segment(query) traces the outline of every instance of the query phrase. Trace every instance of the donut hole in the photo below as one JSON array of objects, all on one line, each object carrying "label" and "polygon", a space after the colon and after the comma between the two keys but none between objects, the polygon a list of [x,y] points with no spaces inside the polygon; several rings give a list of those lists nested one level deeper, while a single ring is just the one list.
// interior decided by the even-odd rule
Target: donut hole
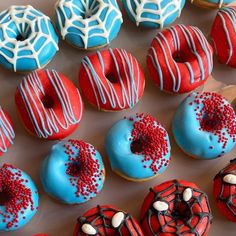
[{"label": "donut hole", "polygon": [[10,201],[12,197],[10,193],[6,190],[4,190],[0,192],[0,206],[6,205],[6,203]]},{"label": "donut hole", "polygon": [[23,35],[19,34],[18,34],[16,38],[17,41],[24,41],[25,39],[25,37]]},{"label": "donut hole", "polygon": [[49,96],[44,96],[41,100],[43,104],[43,106],[47,109],[53,108],[54,104],[53,99]]},{"label": "donut hole", "polygon": [[188,206],[185,202],[181,202],[177,204],[173,210],[171,214],[173,218],[175,221],[180,220],[184,222],[188,221],[191,216],[191,212]]},{"label": "donut hole", "polygon": [[73,177],[79,177],[80,175],[80,173],[81,167],[79,163],[75,161],[74,161],[70,163],[69,162],[67,169],[67,174]]},{"label": "donut hole", "polygon": [[110,81],[112,83],[116,83],[117,81],[116,77],[112,74],[108,74],[106,77],[108,81]]},{"label": "donut hole", "polygon": [[26,22],[23,26],[21,23],[14,33],[16,34],[12,35],[17,41],[22,42],[26,40],[28,38],[29,38],[30,35],[32,31],[31,32],[31,28]]},{"label": "donut hole", "polygon": [[186,60],[182,54],[181,56],[181,54],[177,52],[172,55],[173,59],[176,63],[182,63],[186,62]]},{"label": "donut hole", "polygon": [[92,17],[93,15],[97,13],[100,7],[100,4],[98,0],[94,1],[93,1],[89,0],[91,1],[86,1],[86,4],[82,6],[83,8],[82,12],[79,12],[79,15],[84,19],[88,19]]},{"label": "donut hole", "polygon": [[143,145],[142,140],[138,139],[139,140],[134,140],[131,144],[131,149],[132,153],[137,154],[138,154],[142,153],[143,149]]},{"label": "donut hole", "polygon": [[218,113],[213,114],[209,114],[205,113],[203,117],[201,122],[200,123],[202,129],[207,131],[211,131],[216,130],[220,127],[221,123],[222,116],[221,118]]}]

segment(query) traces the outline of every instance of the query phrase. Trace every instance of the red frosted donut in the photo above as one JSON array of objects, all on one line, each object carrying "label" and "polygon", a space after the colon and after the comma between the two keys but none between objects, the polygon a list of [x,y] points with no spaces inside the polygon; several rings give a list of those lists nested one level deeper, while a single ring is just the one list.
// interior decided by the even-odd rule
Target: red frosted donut
[{"label": "red frosted donut", "polygon": [[185,93],[193,90],[204,83],[211,73],[213,68],[213,52],[212,48],[201,31],[197,27],[180,25],[176,25],[159,32],[152,42],[147,57],[147,66],[152,80],[159,86],[161,90],[167,91],[173,93]]},{"label": "red frosted donut", "polygon": [[116,111],[131,108],[137,103],[143,94],[144,90],[145,82],[144,74],[136,59],[124,49],[106,49],[108,50],[98,51],[83,58],[82,61],[79,73],[79,85],[88,102],[95,106],[100,110],[109,110]]},{"label": "red frosted donut", "polygon": [[141,224],[146,236],[152,236],[156,235],[161,236],[181,235],[190,236],[194,235],[203,236],[207,235],[212,221],[212,217],[207,195],[200,190],[195,184],[181,180],[171,180],[156,186],[150,190],[144,201],[141,211]]},{"label": "red frosted donut", "polygon": [[20,84],[17,89],[15,96],[15,101],[18,112],[23,123],[27,130],[32,134],[40,138],[51,139],[51,140],[58,139],[62,139],[68,136],[76,129],[80,122],[83,111],[83,104],[79,92],[70,80],[66,78],[63,74],[59,73],[54,70],[39,70],[28,75]]},{"label": "red frosted donut", "polygon": [[216,203],[217,207],[220,211],[227,219],[231,221],[236,222],[236,159],[235,159],[231,161],[229,165],[228,165],[218,173],[214,179],[213,193]]},{"label": "red frosted donut", "polygon": [[13,145],[13,141],[15,137],[15,135],[12,122],[9,116],[0,106],[0,157],[4,152],[5,154],[12,143]]},{"label": "red frosted donut", "polygon": [[83,216],[79,217],[74,232],[73,236],[84,236],[88,235],[103,236],[117,236],[115,235],[124,236],[144,236],[140,227],[137,221],[131,215],[112,206],[105,205],[103,206],[98,206],[87,211]]},{"label": "red frosted donut", "polygon": [[219,10],[215,19],[211,30],[211,38],[213,42],[217,56],[219,62],[223,64],[226,64],[232,67],[236,68],[236,33],[235,29],[236,25],[236,6],[228,6],[230,7],[226,7]]}]

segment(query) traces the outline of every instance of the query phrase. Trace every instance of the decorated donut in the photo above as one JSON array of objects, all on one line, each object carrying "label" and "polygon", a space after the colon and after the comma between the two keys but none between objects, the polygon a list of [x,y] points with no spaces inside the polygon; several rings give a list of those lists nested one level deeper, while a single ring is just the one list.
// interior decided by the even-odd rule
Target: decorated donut
[{"label": "decorated donut", "polygon": [[159,32],[152,42],[147,57],[147,65],[149,72],[151,78],[160,89],[172,93],[186,93],[195,89],[204,83],[212,72],[213,66],[213,50],[203,34],[197,27],[180,25],[176,25]]},{"label": "decorated donut", "polygon": [[215,176],[214,181],[213,193],[216,204],[217,207],[220,211],[227,219],[231,221],[236,222],[236,159],[230,161],[230,163]]},{"label": "decorated donut", "polygon": [[231,7],[226,7],[219,10],[213,24],[211,31],[211,39],[212,39],[216,54],[219,62],[226,65],[236,68],[236,34],[235,30],[236,24],[236,6],[229,6]]},{"label": "decorated donut", "polygon": [[136,219],[131,216],[130,214],[120,210],[115,207],[107,205],[102,206],[98,206],[91,209],[86,212],[83,216],[79,217],[74,232],[73,236],[85,236],[89,235],[110,236],[117,236],[115,235],[124,236],[144,236],[140,227]]},{"label": "decorated donut", "polygon": [[6,153],[7,152],[9,147],[13,144],[13,141],[15,137],[15,133],[14,131],[12,122],[8,114],[3,110],[1,106],[0,107],[0,156],[4,153]]},{"label": "decorated donut", "polygon": [[152,236],[157,235],[161,236],[174,235],[186,235],[207,236],[212,222],[212,216],[207,195],[203,192],[193,183],[181,180],[171,180],[151,188],[143,203],[141,211],[141,226],[146,236]]},{"label": "decorated donut", "polygon": [[141,1],[139,0],[122,0],[125,9],[128,15],[132,21],[136,23],[137,26],[141,26],[155,28],[162,28],[172,23],[176,20],[176,18],[180,16],[182,10],[185,4],[185,0],[168,0],[164,1],[161,3],[160,1],[146,0]]},{"label": "decorated donut", "polygon": [[213,159],[221,156],[229,152],[236,145],[236,117],[232,106],[219,94],[212,92],[197,93],[193,92],[186,98],[184,100],[177,109],[175,113],[172,125],[173,134],[177,143],[184,152],[193,157],[205,159]]},{"label": "decorated donut", "polygon": [[224,7],[229,4],[234,2],[234,0],[191,0],[191,2],[195,5],[200,7],[210,9],[208,8],[213,9]]},{"label": "decorated donut", "polygon": [[63,139],[72,133],[79,125],[83,111],[83,103],[78,90],[71,81],[62,74],[57,72],[54,70],[39,70],[28,75],[20,84],[17,89],[15,96],[15,102],[20,117],[26,129],[35,136],[41,138],[54,140],[55,139]]},{"label": "decorated donut", "polygon": [[117,122],[109,131],[105,140],[105,146],[113,171],[126,179],[134,181],[143,181],[154,177],[163,172],[169,164],[170,160],[170,151],[171,149],[168,135],[166,131],[156,119],[150,115],[138,114],[129,118],[125,118]]},{"label": "decorated donut", "polygon": [[56,7],[56,23],[57,27],[61,34],[62,38],[72,45],[78,48],[87,49],[93,49],[106,46],[108,44],[115,38],[119,32],[121,25],[123,21],[121,13],[118,5],[116,0],[58,0]]},{"label": "decorated donut", "polygon": [[12,6],[6,10],[0,13],[0,65],[8,69],[19,72],[28,72],[42,68],[50,62],[58,50],[58,37],[52,24],[49,18],[41,12],[35,9],[31,5],[25,6]]},{"label": "decorated donut", "polygon": [[0,168],[0,184],[1,194],[0,217],[0,231],[9,231],[16,230],[26,225],[36,213],[38,209],[38,192],[35,185],[29,176],[21,170],[12,166],[8,164],[3,164]]},{"label": "decorated donut", "polygon": [[57,143],[52,148],[50,153],[43,162],[40,173],[41,181],[45,191],[46,192],[53,197],[67,204],[77,204],[85,202],[95,197],[102,189],[105,178],[105,171],[101,156],[97,150],[92,145],[82,141],[69,139],[70,140]]},{"label": "decorated donut", "polygon": [[100,52],[98,51],[83,58],[82,61],[79,73],[79,86],[84,95],[89,102],[100,110],[116,111],[124,109],[133,108],[142,96],[144,91],[145,81],[144,74],[136,59],[124,49],[113,49],[109,48]]}]

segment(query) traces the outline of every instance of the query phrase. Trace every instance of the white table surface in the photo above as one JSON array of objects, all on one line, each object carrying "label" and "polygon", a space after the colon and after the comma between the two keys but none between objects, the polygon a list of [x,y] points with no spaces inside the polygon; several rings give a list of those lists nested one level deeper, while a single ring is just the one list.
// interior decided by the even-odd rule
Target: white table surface
[{"label": "white table surface", "polygon": [[[101,153],[106,166],[107,176],[103,190],[96,198],[82,205],[72,206],[62,204],[52,199],[43,191],[39,177],[39,171],[41,163],[49,151],[51,146],[54,142],[43,141],[30,136],[24,129],[17,116],[14,101],[14,95],[17,85],[21,82],[22,76],[0,68],[0,103],[10,114],[14,122],[16,135],[15,143],[6,154],[0,158],[1,163],[11,163],[28,173],[36,183],[40,194],[40,207],[38,213],[24,228],[14,232],[0,234],[2,235],[23,236],[31,236],[36,233],[44,232],[52,236],[68,236],[72,234],[77,217],[90,208],[99,204],[113,204],[126,211],[132,213],[135,217],[139,217],[140,209],[144,198],[151,186],[173,178],[183,179],[194,182],[204,191],[208,194],[214,217],[214,221],[209,234],[211,236],[235,236],[236,224],[229,222],[218,213],[212,197],[212,180],[215,175],[230,159],[234,158],[236,153],[235,149],[229,154],[220,159],[210,161],[194,160],[184,154],[175,144],[170,129],[171,119],[176,108],[185,95],[170,95],[160,92],[150,80],[146,69],[145,60],[148,48],[157,31],[148,29],[140,29],[130,22],[123,11],[124,22],[118,36],[112,43],[112,47],[118,47],[127,49],[136,56],[146,72],[146,86],[143,98],[133,110],[115,113],[99,112],[85,102],[85,110],[80,127],[69,137],[82,139],[95,145]],[[137,183],[129,182],[115,175],[111,170],[103,145],[105,135],[112,124],[123,117],[136,112],[144,112],[152,114],[167,128],[171,137],[173,159],[167,171],[155,179],[144,183]],[[60,51],[47,68],[53,68],[64,73],[77,85],[77,74],[82,56],[87,52],[77,50],[61,41],[60,46]],[[216,12],[198,8],[187,3],[180,18],[174,23],[180,23],[198,26],[208,35]],[[236,71],[219,64],[215,61],[213,75],[218,82],[208,79],[204,89],[212,90],[226,84],[236,84]],[[32,1],[20,0],[10,0],[6,1],[0,0],[0,11],[14,4],[30,4],[53,18],[55,0],[36,0]]]}]

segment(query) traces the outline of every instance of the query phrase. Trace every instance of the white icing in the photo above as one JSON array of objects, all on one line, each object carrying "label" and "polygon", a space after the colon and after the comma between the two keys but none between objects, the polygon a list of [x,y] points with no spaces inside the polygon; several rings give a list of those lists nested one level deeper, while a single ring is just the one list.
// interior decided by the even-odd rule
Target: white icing
[{"label": "white icing", "polygon": [[[72,108],[71,99],[65,86],[58,73],[54,70],[52,70],[52,76],[49,70],[46,70],[47,78],[50,82],[50,84],[54,89],[58,99],[59,99],[63,117],[63,121],[61,121],[56,113],[55,113],[53,108],[45,108],[41,99],[42,95],[47,96],[45,93],[45,89],[42,84],[39,77],[37,72],[34,72],[28,75],[22,82],[19,87],[20,92],[23,100],[25,104],[28,114],[31,119],[35,131],[38,137],[46,138],[52,135],[59,132],[59,127],[66,130],[71,125],[79,123],[81,119],[82,115],[82,101],[78,90],[79,103],[81,104],[80,108],[79,117],[76,117],[73,110],[78,108]],[[33,89],[34,95],[31,92]],[[39,109],[38,103],[41,107]],[[38,117],[38,119],[35,118]]]},{"label": "white icing", "polygon": [[186,188],[183,193],[183,199],[186,203],[187,202],[192,198],[192,189],[190,188]]},{"label": "white icing", "polygon": [[89,224],[88,223],[84,223],[86,224],[83,224],[81,228],[84,233],[88,235],[95,235],[97,233],[95,228]]},{"label": "white icing", "polygon": [[114,228],[118,228],[124,220],[125,218],[125,214],[122,212],[117,212],[112,218],[112,225]]},{"label": "white icing", "polygon": [[163,201],[157,201],[153,203],[154,210],[155,209],[158,211],[167,211],[169,207],[167,203]]},{"label": "white icing", "polygon": [[236,185],[236,175],[232,174],[228,174],[224,176],[223,179],[224,182],[227,183],[234,185]]}]

